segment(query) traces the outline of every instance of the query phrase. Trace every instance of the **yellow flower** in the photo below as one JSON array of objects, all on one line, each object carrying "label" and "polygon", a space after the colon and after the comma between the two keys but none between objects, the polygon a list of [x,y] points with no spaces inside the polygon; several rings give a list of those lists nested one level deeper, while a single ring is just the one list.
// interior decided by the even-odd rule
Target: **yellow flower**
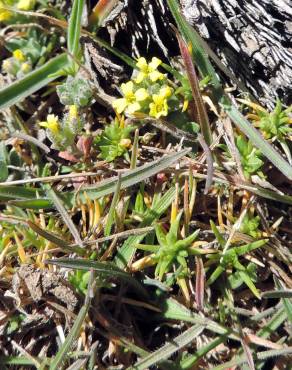
[{"label": "yellow flower", "polygon": [[49,114],[47,117],[47,121],[43,122],[39,122],[40,126],[48,128],[54,135],[58,134],[59,130],[59,126],[58,117],[52,114]]},{"label": "yellow flower", "polygon": [[31,65],[29,63],[25,62],[26,63],[22,63],[21,66],[21,71],[25,74],[31,71]]},{"label": "yellow flower", "polygon": [[121,87],[122,94],[124,95],[124,98],[120,98],[115,100],[113,103],[113,108],[118,112],[116,113],[120,114],[125,111],[130,114],[140,110],[142,106],[138,103],[145,100],[149,97],[147,90],[143,88],[139,88],[138,90],[134,92],[134,83],[131,81],[122,84]]},{"label": "yellow flower", "polygon": [[19,0],[17,4],[17,8],[20,10],[24,10],[25,11],[33,9],[33,8],[35,4],[35,0]]},{"label": "yellow flower", "polygon": [[24,62],[26,58],[25,57],[23,53],[20,49],[15,49],[17,50],[13,51],[13,57],[21,62]]},{"label": "yellow flower", "polygon": [[13,14],[12,12],[3,8],[3,6],[6,6],[7,5],[4,1],[0,0],[0,22],[10,20],[12,18]]},{"label": "yellow flower", "polygon": [[164,87],[162,87],[159,92],[159,94],[155,94],[152,96],[153,102],[149,104],[150,112],[149,110],[149,115],[158,119],[162,116],[167,116],[168,112],[168,106],[167,99],[172,93],[172,89],[168,86]]},{"label": "yellow flower", "polygon": [[161,60],[155,57],[153,57],[151,62],[148,64],[145,58],[141,57],[142,58],[139,58],[136,64],[136,65],[139,69],[140,70],[135,80],[136,83],[141,83],[145,78],[149,77],[152,82],[156,82],[157,80],[161,80],[166,76],[157,70],[158,66],[163,62]]}]

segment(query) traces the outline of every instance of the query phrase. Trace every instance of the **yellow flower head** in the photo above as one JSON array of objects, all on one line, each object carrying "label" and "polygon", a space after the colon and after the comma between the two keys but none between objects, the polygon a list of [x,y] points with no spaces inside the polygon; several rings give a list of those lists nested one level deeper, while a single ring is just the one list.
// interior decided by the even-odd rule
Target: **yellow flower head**
[{"label": "yellow flower head", "polygon": [[25,62],[21,64],[21,71],[25,74],[31,71],[31,65],[29,63]]},{"label": "yellow flower head", "polygon": [[17,8],[20,10],[27,11],[33,9],[35,4],[35,0],[19,0],[17,4]]},{"label": "yellow flower head", "polygon": [[148,91],[144,88],[140,88],[134,92],[134,83],[131,81],[128,82],[121,85],[121,89],[122,93],[124,96],[123,98],[117,99],[113,102],[113,108],[118,112],[116,113],[120,114],[125,111],[126,113],[131,114],[141,109],[141,106],[139,102],[146,100],[149,96]]},{"label": "yellow flower head", "polygon": [[6,6],[6,2],[1,0],[0,1],[0,22],[6,21],[11,19],[13,15],[13,13],[9,10],[2,8]]},{"label": "yellow flower head", "polygon": [[15,49],[17,50],[13,51],[13,57],[19,61],[22,62],[24,62],[26,58],[25,57],[23,53],[20,49]]},{"label": "yellow flower head", "polygon": [[172,90],[169,86],[165,86],[160,89],[159,94],[155,94],[152,96],[153,102],[149,104],[150,112],[149,110],[149,115],[158,119],[162,116],[167,116],[168,112],[168,107],[167,98],[171,96],[172,92]]},{"label": "yellow flower head", "polygon": [[40,122],[40,126],[48,128],[54,135],[58,134],[60,126],[59,128],[59,126],[58,117],[52,114],[49,114],[47,117],[47,121],[43,122]]},{"label": "yellow flower head", "polygon": [[148,64],[145,58],[141,57],[142,58],[139,58],[136,64],[137,68],[140,70],[135,80],[136,83],[141,83],[145,78],[149,77],[152,82],[156,82],[157,80],[161,80],[165,78],[165,75],[158,71],[157,69],[159,65],[161,65],[162,61],[156,57],[153,57],[150,63]]},{"label": "yellow flower head", "polygon": [[123,138],[125,139],[121,139],[119,143],[123,148],[130,148],[131,146],[131,140],[127,138]]}]

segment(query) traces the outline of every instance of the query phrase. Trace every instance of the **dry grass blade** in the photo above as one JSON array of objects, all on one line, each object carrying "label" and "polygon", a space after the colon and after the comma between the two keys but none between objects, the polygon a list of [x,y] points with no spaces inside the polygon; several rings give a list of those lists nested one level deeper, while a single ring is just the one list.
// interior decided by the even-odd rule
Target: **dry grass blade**
[{"label": "dry grass blade", "polygon": [[196,291],[195,289],[196,297],[196,301],[198,308],[201,312],[204,308],[204,302],[205,282],[205,277],[204,266],[201,257],[196,257]]},{"label": "dry grass blade", "polygon": [[198,121],[200,125],[202,133],[207,145],[211,145],[212,141],[212,137],[208,115],[200,91],[199,82],[193,63],[192,58],[187,45],[176,29],[176,36],[178,40],[179,45],[181,54],[183,59],[190,84],[195,104],[196,109],[196,113],[198,117]]},{"label": "dry grass blade", "polygon": [[204,194],[208,194],[208,192],[211,186],[214,172],[214,169],[212,155],[211,151],[204,139],[204,138],[200,133],[198,136],[198,140],[204,151],[206,156],[207,164],[207,176],[205,185]]}]

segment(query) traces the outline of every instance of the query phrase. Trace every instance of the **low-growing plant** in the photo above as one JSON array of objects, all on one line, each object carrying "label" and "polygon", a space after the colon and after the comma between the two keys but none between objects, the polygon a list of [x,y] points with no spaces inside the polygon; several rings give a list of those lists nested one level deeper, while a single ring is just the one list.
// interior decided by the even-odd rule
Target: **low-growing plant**
[{"label": "low-growing plant", "polygon": [[160,280],[162,280],[165,274],[171,270],[174,265],[177,270],[180,266],[180,278],[188,275],[189,271],[187,259],[190,255],[196,254],[196,251],[192,251],[192,245],[198,236],[199,230],[197,230],[193,233],[185,238],[180,238],[179,233],[180,221],[182,214],[181,212],[170,225],[168,233],[161,224],[157,223],[155,226],[155,232],[159,245],[150,245],[138,244],[136,248],[153,253],[150,257],[152,264],[156,265],[155,272],[155,276]]},{"label": "low-growing plant", "polygon": [[238,135],[236,138],[236,145],[239,152],[242,166],[244,174],[247,178],[254,174],[258,174],[263,177],[264,177],[263,173],[260,170],[264,163],[262,159],[262,154],[260,150],[254,147],[251,141],[247,140],[243,135]]},{"label": "low-growing plant", "polygon": [[48,137],[52,143],[54,149],[63,150],[73,154],[80,153],[75,143],[77,135],[81,133],[84,125],[84,121],[82,117],[78,114],[77,106],[72,105],[68,107],[68,114],[66,112],[61,120],[54,114],[49,114],[46,121],[40,122],[39,125],[46,128],[46,132]]},{"label": "low-growing plant", "polygon": [[109,162],[113,161],[118,157],[124,156],[128,161],[129,159],[128,150],[131,146],[131,138],[130,140],[131,133],[134,129],[134,127],[130,125],[125,125],[123,120],[119,122],[116,118],[112,123],[106,126],[101,134],[95,138],[94,143],[100,151],[100,157],[105,160]]},{"label": "low-growing plant", "polygon": [[[248,269],[240,262],[239,258],[247,254],[256,249],[261,247],[267,243],[267,239],[260,240],[247,244],[239,246],[229,248],[225,250],[226,241],[224,237],[220,232],[216,226],[213,221],[210,221],[212,230],[219,244],[223,250],[218,252],[218,254],[209,256],[209,260],[206,265],[207,266],[213,265],[213,264],[217,265],[207,281],[207,285],[211,285],[218,279],[222,273],[226,273],[227,270],[229,270],[233,273],[237,272],[237,276],[245,283],[256,297],[260,298],[259,292],[253,282],[254,276],[250,274],[252,272]],[[237,280],[235,276],[235,281]]]}]

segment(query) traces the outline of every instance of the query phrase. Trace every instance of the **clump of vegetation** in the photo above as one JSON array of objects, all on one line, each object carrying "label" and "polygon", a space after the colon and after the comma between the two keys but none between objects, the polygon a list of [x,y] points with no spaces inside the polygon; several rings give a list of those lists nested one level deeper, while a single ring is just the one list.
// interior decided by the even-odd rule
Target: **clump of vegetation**
[{"label": "clump of vegetation", "polygon": [[[83,0],[74,0],[69,14],[62,14],[62,2],[56,0],[54,9],[48,1],[0,0],[0,21],[5,26],[1,36],[5,50],[1,54],[0,105],[1,109],[0,180],[0,362],[3,366],[23,369],[27,366],[54,370],[66,368],[176,369],[271,368],[280,369],[289,366],[291,328],[291,281],[289,274],[292,259],[289,244],[291,225],[289,218],[292,199],[288,186],[292,178],[291,159],[291,109],[278,100],[273,111],[247,100],[238,99],[242,106],[237,106],[228,94],[201,46],[198,35],[180,14],[177,0],[166,0],[181,33],[176,33],[181,56],[171,59],[162,54],[134,59],[120,51],[125,48],[117,43],[114,47],[96,36],[117,1],[99,1],[89,14],[89,26],[84,20],[87,16]],[[95,53],[95,43],[105,50]]]}]

